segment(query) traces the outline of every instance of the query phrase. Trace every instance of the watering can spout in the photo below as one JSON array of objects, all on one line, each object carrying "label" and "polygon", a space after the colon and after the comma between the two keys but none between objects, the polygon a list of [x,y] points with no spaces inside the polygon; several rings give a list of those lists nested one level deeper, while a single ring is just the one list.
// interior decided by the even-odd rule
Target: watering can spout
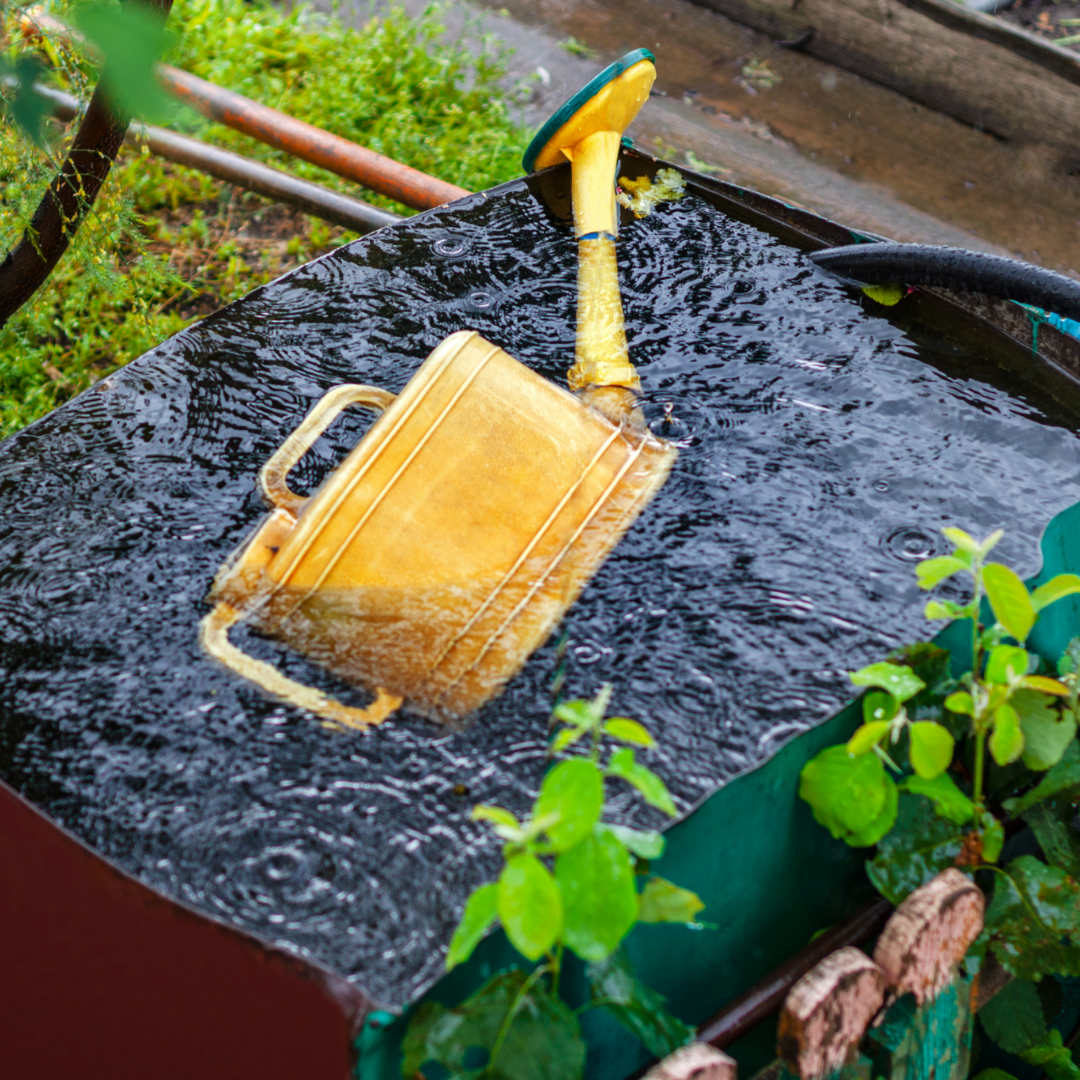
[{"label": "watering can spout", "polygon": [[615,245],[618,227],[618,209],[614,194],[621,136],[646,102],[655,77],[654,57],[646,49],[631,52],[605,70],[552,115],[529,146],[523,162],[528,172],[570,160],[574,223],[579,246],[578,309],[575,361],[567,376],[571,389],[583,391],[589,388],[621,388],[628,393],[590,394],[590,403],[615,420],[633,419],[633,392],[641,386],[628,352],[618,278]]}]

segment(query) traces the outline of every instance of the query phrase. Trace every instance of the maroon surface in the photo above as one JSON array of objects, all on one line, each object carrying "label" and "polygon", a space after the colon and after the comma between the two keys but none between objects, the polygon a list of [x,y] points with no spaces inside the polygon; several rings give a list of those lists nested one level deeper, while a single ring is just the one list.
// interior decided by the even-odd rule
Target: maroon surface
[{"label": "maroon surface", "polygon": [[175,904],[121,873],[0,782],[0,1076],[14,1080],[227,1080],[346,1080],[351,1074],[350,1039],[367,1005],[360,993],[340,978]]}]

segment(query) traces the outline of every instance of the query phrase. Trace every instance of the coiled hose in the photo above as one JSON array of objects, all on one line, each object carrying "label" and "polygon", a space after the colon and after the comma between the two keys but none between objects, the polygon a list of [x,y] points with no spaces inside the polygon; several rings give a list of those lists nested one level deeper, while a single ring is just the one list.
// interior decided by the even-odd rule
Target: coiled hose
[{"label": "coiled hose", "polygon": [[1014,259],[952,247],[881,242],[851,245],[818,251],[807,256],[818,266],[851,283],[863,286],[897,284],[943,288],[958,291],[978,292],[1034,306],[1068,319],[1080,320],[1080,282],[1043,268]]}]

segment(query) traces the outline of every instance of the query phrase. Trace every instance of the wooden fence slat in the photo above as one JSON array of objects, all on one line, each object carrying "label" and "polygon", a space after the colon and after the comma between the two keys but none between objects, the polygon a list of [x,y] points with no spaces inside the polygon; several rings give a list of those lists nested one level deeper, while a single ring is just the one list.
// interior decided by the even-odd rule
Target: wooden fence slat
[{"label": "wooden fence slat", "polygon": [[[972,983],[960,974],[960,962],[984,925],[985,897],[975,884],[953,867],[911,893],[890,917],[875,948],[873,960],[851,946],[831,954],[794,985],[783,1007],[778,1028],[778,1056],[785,1070],[801,1080],[870,1080],[870,1076],[894,1080],[967,1080],[972,1029]],[[889,1008],[882,1014],[887,992]]]},{"label": "wooden fence slat", "polygon": [[697,1042],[680,1048],[661,1061],[648,1072],[643,1080],[737,1080],[737,1068],[735,1060],[722,1051],[705,1043]]},{"label": "wooden fence slat", "polygon": [[880,967],[857,948],[847,947],[829,956],[794,985],[781,1012],[778,1030],[778,1052],[787,1069],[805,1080],[821,1080],[838,1075],[848,1065],[857,1072],[856,1049],[870,1020],[878,1013],[884,1000],[886,979]]},{"label": "wooden fence slat", "polygon": [[[884,1046],[886,1053],[875,1060],[878,1067],[874,1073],[890,1080],[968,1080],[972,1032],[971,981],[956,976],[930,1000],[915,1008],[913,1016],[897,1042]],[[871,1030],[870,1039],[875,1042],[878,1034]]]},{"label": "wooden fence slat", "polygon": [[920,1006],[932,999],[953,980],[956,968],[970,945],[982,930],[985,904],[981,890],[957,869],[949,868],[925,885],[911,893],[898,908],[885,927],[875,949],[874,959],[884,972],[894,998],[912,992]]},{"label": "wooden fence slat", "polygon": [[[907,897],[887,923],[875,949],[874,958],[888,977],[891,1001],[898,1002],[883,1019],[878,1030],[870,1032],[870,1039],[886,1051],[877,1066],[889,1080],[967,1080],[972,1032],[971,983],[960,974],[959,967],[965,953],[983,928],[985,901],[982,891],[956,868],[949,868]],[[909,994],[915,999],[914,1011],[905,1010],[900,999]],[[909,1013],[905,1018],[896,1017],[901,1010]]]}]

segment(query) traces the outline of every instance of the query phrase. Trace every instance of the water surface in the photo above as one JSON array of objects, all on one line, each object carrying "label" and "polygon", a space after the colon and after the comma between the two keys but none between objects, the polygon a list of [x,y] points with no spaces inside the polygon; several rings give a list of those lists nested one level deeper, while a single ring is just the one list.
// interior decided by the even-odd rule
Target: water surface
[{"label": "water surface", "polygon": [[[444,336],[471,327],[555,381],[572,364],[576,250],[568,229],[521,183],[380,232],[286,277],[175,337],[0,448],[0,486],[7,512],[0,526],[0,774],[68,827],[151,886],[338,969],[386,1005],[402,1004],[434,979],[464,896],[498,865],[498,844],[467,813],[480,800],[524,810],[543,772],[557,642],[549,642],[465,733],[446,733],[419,719],[400,716],[370,735],[330,733],[308,716],[276,703],[200,654],[196,631],[213,574],[265,513],[256,491],[256,471],[326,389],[340,382],[371,382],[397,391]],[[672,477],[564,621],[567,693],[581,697],[612,681],[615,710],[647,722],[661,744],[648,762],[664,776],[684,810],[834,712],[849,696],[845,674],[905,640],[928,636],[912,572],[916,560],[942,550],[939,527],[957,523],[980,535],[1005,525],[1002,555],[1028,574],[1038,568],[1037,540],[1050,518],[1080,493],[1080,445],[1075,422],[1042,397],[986,382],[986,365],[960,342],[904,330],[776,240],[691,198],[623,228],[620,257],[631,352],[640,369],[651,424],[682,446]],[[337,425],[294,474],[296,488],[313,488],[364,429],[359,416]],[[232,639],[291,675],[347,697],[349,690],[271,642],[242,629]],[[626,821],[657,822],[625,797],[617,809]]]}]

